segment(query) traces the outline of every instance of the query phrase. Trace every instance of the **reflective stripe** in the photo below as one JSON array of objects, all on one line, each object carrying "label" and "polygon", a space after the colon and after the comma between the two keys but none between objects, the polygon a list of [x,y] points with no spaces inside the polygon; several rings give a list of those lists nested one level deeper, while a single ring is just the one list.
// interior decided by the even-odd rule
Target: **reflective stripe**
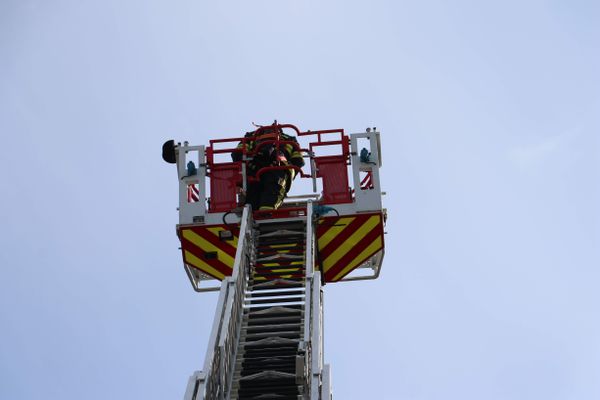
[{"label": "reflective stripe", "polygon": [[277,200],[275,204],[275,208],[278,209],[281,205],[282,204],[286,194],[287,190],[287,186],[285,178],[284,179],[283,185],[280,185],[280,189],[279,194]]},{"label": "reflective stripe", "polygon": [[237,149],[246,149],[247,151],[251,149],[252,147],[252,142],[246,143],[241,142],[237,145]]}]

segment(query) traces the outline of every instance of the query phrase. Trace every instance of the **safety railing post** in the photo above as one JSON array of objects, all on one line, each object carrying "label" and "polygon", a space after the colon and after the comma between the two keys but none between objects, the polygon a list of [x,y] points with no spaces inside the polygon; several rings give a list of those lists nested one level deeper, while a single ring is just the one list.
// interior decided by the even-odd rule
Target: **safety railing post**
[{"label": "safety railing post", "polygon": [[[204,146],[189,146],[185,141],[184,144],[177,146],[177,165],[179,181],[179,224],[186,224],[194,223],[200,217],[204,218],[206,214],[206,155]],[[188,175],[186,160],[188,159],[186,154],[195,152],[197,156],[193,161],[198,164],[194,175]],[[191,202],[188,198],[188,191],[191,184],[196,187],[198,201]]]},{"label": "safety railing post", "polygon": [[[354,198],[355,206],[357,211],[378,211],[382,209],[381,192],[379,170],[381,163],[379,144],[379,132],[371,131],[363,133],[350,134],[351,148],[351,160],[354,185]],[[360,150],[358,144],[358,139],[367,139],[369,142],[369,162],[361,161]],[[371,190],[361,188],[360,172],[371,174],[370,182],[372,186]]]}]

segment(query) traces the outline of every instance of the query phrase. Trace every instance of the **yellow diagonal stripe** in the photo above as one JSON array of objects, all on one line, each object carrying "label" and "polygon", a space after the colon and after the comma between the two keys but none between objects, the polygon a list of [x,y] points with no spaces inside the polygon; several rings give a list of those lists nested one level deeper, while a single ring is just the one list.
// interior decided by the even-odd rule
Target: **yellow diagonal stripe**
[{"label": "yellow diagonal stripe", "polygon": [[379,224],[380,219],[379,215],[372,216],[350,236],[334,251],[323,261],[323,269],[325,273],[341,259],[346,254],[362,240],[371,230]]},{"label": "yellow diagonal stripe", "polygon": [[281,275],[275,278],[268,278],[254,275],[253,277],[254,281],[263,281],[279,279],[289,279],[293,278],[293,275]]},{"label": "yellow diagonal stripe", "polygon": [[[207,229],[218,237],[219,237],[219,232],[225,230],[225,228],[221,227],[209,227],[205,229]],[[224,241],[224,243],[226,243],[232,246],[237,249],[238,239],[238,237],[234,235],[231,241]]]},{"label": "yellow diagonal stripe", "polygon": [[378,236],[369,246],[358,255],[357,255],[353,261],[349,263],[347,267],[343,268],[333,279],[334,282],[340,279],[348,273],[353,269],[357,267],[363,262],[372,254],[381,249],[382,245],[382,241],[381,236]]},{"label": "yellow diagonal stripe", "polygon": [[349,225],[356,217],[347,217],[345,218],[341,218],[336,221],[335,224],[322,235],[318,238],[318,249],[324,249],[327,244],[328,244]]},{"label": "yellow diagonal stripe", "polygon": [[[262,265],[266,267],[277,266],[283,266],[283,264],[276,262],[272,262],[268,263],[261,263]],[[287,264],[285,264],[286,267],[289,266],[299,265],[298,266],[305,264],[304,263],[303,261],[292,261],[291,263]]]},{"label": "yellow diagonal stripe", "polygon": [[[295,272],[303,270],[300,268],[287,268],[285,269],[271,269],[267,272],[270,273],[278,273]],[[261,273],[263,273],[262,271]]]},{"label": "yellow diagonal stripe", "polygon": [[222,262],[232,268],[233,268],[234,260],[231,256],[222,250],[206,240],[194,232],[190,229],[184,229],[183,232],[183,237],[190,241],[203,250],[207,252],[217,252],[217,258]]},{"label": "yellow diagonal stripe", "polygon": [[200,259],[190,252],[186,250],[184,253],[186,262],[191,265],[221,280],[224,279],[225,275],[208,264]]}]

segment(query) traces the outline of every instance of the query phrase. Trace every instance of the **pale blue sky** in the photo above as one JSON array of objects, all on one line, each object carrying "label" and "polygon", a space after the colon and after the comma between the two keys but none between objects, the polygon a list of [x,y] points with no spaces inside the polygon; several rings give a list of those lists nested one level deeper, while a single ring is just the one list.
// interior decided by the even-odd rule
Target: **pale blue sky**
[{"label": "pale blue sky", "polygon": [[591,1],[252,1],[159,1],[3,0],[0,4],[0,132],[2,136],[0,230],[0,399],[180,399],[190,373],[202,367],[216,296],[194,294],[183,271],[175,233],[177,193],[176,173],[160,159],[160,145],[169,137],[201,144],[210,138],[236,136],[257,124],[277,119],[308,129],[343,128],[350,132],[376,125],[382,132],[384,154],[383,180],[389,217],[385,265],[379,281],[326,286],[326,360],[332,364],[335,399],[466,400],[584,400],[600,398],[600,211],[600,74],[600,3]]}]

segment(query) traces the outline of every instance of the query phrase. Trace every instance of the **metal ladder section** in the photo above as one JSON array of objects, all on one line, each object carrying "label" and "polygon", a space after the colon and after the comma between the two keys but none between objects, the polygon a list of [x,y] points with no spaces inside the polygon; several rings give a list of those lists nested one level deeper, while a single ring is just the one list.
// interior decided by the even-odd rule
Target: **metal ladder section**
[{"label": "metal ladder section", "polygon": [[256,251],[245,296],[244,314],[240,341],[238,345],[233,387],[231,393],[231,399],[242,399],[271,398],[297,400],[304,390],[304,379],[303,363],[299,363],[300,371],[296,371],[296,358],[303,356],[299,352],[299,346],[303,339],[305,296],[305,221],[297,220],[277,223],[263,223],[256,227],[257,241]]},{"label": "metal ladder section", "polygon": [[323,363],[323,342],[322,327],[323,315],[320,271],[314,271],[314,236],[312,226],[312,204],[308,202],[307,216],[277,221],[253,222],[248,207],[244,209],[233,275],[223,281],[203,371],[194,373],[190,379],[184,400],[240,400],[253,399],[328,400],[332,398],[329,366]]}]

